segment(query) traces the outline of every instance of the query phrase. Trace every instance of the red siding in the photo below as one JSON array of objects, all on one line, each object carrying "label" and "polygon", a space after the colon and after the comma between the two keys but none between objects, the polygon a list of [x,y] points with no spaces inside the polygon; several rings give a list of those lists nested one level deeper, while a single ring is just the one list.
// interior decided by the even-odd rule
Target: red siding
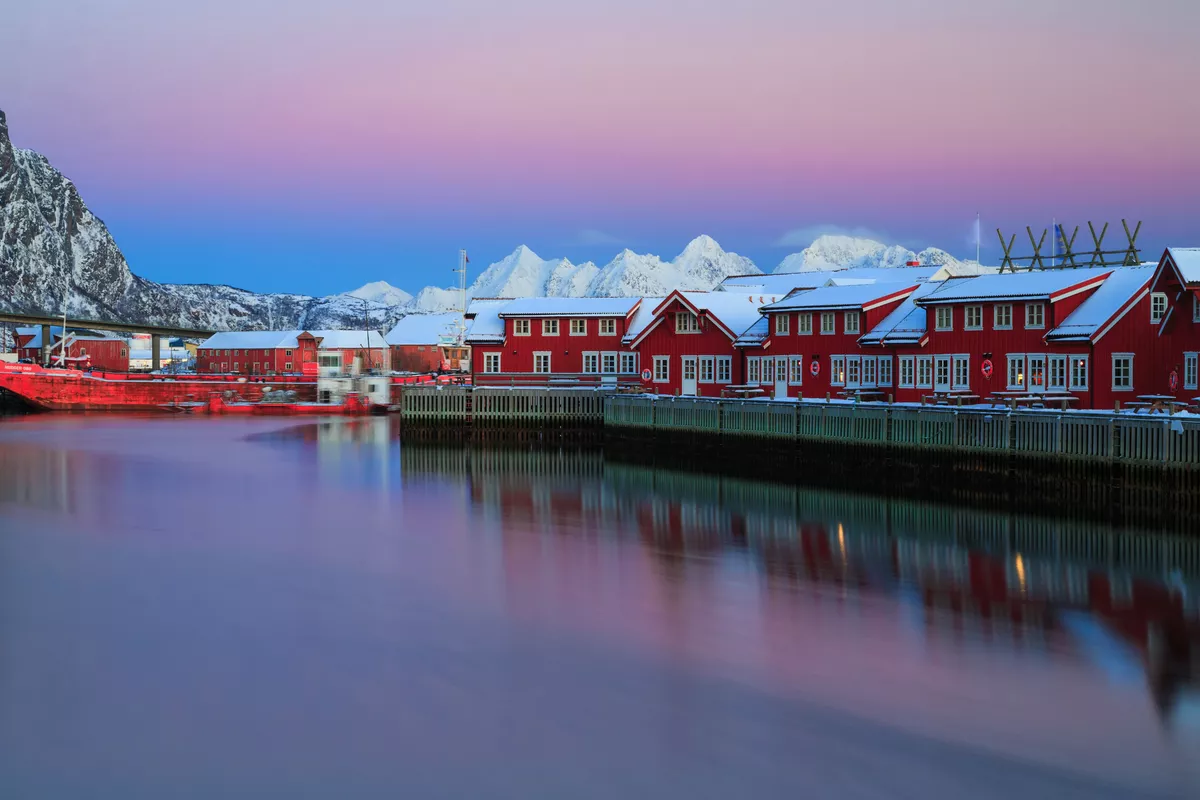
[{"label": "red siding", "polygon": [[[562,317],[525,317],[504,319],[505,343],[493,345],[472,345],[471,366],[476,383],[509,382],[519,375],[521,381],[541,381],[557,378],[584,376],[586,380],[600,380],[604,353],[614,354],[618,370],[620,365],[620,354],[631,352],[621,341],[627,330],[629,317],[622,316],[602,317]],[[500,354],[500,373],[485,373],[485,354]],[[549,354],[549,372],[535,373],[535,354]],[[614,334],[600,334],[601,319],[613,320]],[[585,355],[596,354],[596,371],[585,371]],[[582,323],[583,334],[571,334],[571,320]],[[528,322],[529,334],[516,334],[518,322]],[[545,333],[547,321],[557,323],[557,334]],[[618,373],[604,373],[611,377]]]},{"label": "red siding", "polygon": [[[699,333],[676,333],[674,313],[688,310],[676,298],[664,307],[654,323],[655,327],[638,343],[636,349],[639,354],[640,368],[654,370],[654,356],[668,358],[668,380],[660,382],[655,380],[644,382],[648,389],[661,394],[682,394],[683,357],[714,357],[714,373],[712,382],[700,381],[699,364],[697,360],[696,396],[718,397],[726,385],[744,383],[742,358],[730,338],[708,319],[703,321]],[[730,361],[730,380],[717,382],[715,359],[719,357],[728,357]]]}]

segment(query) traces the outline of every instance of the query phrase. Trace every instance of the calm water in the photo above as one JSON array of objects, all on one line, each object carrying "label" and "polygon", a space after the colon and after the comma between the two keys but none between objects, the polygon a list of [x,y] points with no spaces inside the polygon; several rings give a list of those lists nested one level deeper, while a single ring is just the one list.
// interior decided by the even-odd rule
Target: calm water
[{"label": "calm water", "polygon": [[0,421],[0,798],[474,798],[997,797],[1200,797],[1200,584],[1186,560],[1124,533],[1073,524],[652,469],[599,454],[402,446],[384,419],[299,425],[294,421],[33,417]]}]

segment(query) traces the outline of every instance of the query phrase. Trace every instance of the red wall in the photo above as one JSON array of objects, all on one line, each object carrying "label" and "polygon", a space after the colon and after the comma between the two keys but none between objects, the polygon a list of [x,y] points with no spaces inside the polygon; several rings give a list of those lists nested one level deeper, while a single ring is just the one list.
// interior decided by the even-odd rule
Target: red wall
[{"label": "red wall", "polygon": [[391,349],[392,353],[392,366],[396,371],[422,373],[435,371],[443,364],[438,345],[393,345]]},{"label": "red wall", "polygon": [[[255,349],[237,349],[221,350],[199,349],[196,360],[198,373],[227,374],[264,374],[289,372],[285,365],[290,362],[292,366],[291,372],[300,372],[298,348]],[[259,365],[256,371],[254,364]],[[238,365],[235,370],[234,363]]]},{"label": "red wall", "polygon": [[[621,342],[627,329],[628,317],[609,317],[615,320],[615,333],[611,335],[600,335],[600,317],[574,318],[583,320],[585,334],[573,336],[570,332],[571,316],[549,318],[528,317],[530,335],[516,335],[516,318],[504,319],[506,342],[502,345],[471,345],[471,369],[476,383],[509,382],[517,374],[522,381],[538,381],[567,376],[574,377],[584,374],[584,353],[598,353],[598,368],[602,368],[602,353],[616,353],[618,370],[620,365],[620,353],[630,351]],[[550,374],[534,374],[534,355],[539,352],[550,353]],[[500,373],[484,373],[485,357],[489,353],[500,353]],[[543,334],[543,319],[555,319],[558,323],[558,335]],[[600,375],[596,373],[587,377],[599,381]]]},{"label": "red wall", "polygon": [[675,333],[674,313],[689,310],[676,299],[661,311],[662,322],[638,344],[636,350],[639,354],[640,370],[653,369],[654,356],[669,356],[669,380],[664,383],[642,381],[648,390],[663,394],[674,394],[681,391],[682,356],[696,356],[731,357],[731,378],[729,382],[715,382],[716,374],[714,366],[714,383],[697,383],[697,396],[719,397],[724,386],[744,383],[741,352],[734,348],[732,340],[710,321],[706,321],[699,333]]}]

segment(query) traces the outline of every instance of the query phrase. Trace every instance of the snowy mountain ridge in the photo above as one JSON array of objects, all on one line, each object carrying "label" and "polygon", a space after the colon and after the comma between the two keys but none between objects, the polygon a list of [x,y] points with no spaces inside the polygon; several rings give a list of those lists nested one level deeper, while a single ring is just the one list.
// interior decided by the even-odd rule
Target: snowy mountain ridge
[{"label": "snowy mountain ridge", "polygon": [[962,262],[945,251],[933,247],[917,252],[895,245],[890,246],[872,239],[832,234],[818,236],[811,245],[800,252],[786,256],[774,270],[775,274],[835,270],[862,267],[902,267],[913,260],[928,265],[954,265]]}]

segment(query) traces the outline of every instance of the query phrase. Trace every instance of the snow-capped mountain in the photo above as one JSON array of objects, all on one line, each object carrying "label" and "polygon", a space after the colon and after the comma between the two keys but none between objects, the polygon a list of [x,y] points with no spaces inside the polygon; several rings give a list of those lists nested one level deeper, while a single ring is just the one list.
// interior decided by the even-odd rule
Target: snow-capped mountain
[{"label": "snow-capped mountain", "polygon": [[775,268],[774,273],[803,272],[837,270],[856,267],[903,267],[909,260],[932,265],[956,264],[960,261],[941,249],[928,248],[917,253],[896,245],[889,246],[871,239],[836,235],[822,235],[803,251],[789,255]]}]

